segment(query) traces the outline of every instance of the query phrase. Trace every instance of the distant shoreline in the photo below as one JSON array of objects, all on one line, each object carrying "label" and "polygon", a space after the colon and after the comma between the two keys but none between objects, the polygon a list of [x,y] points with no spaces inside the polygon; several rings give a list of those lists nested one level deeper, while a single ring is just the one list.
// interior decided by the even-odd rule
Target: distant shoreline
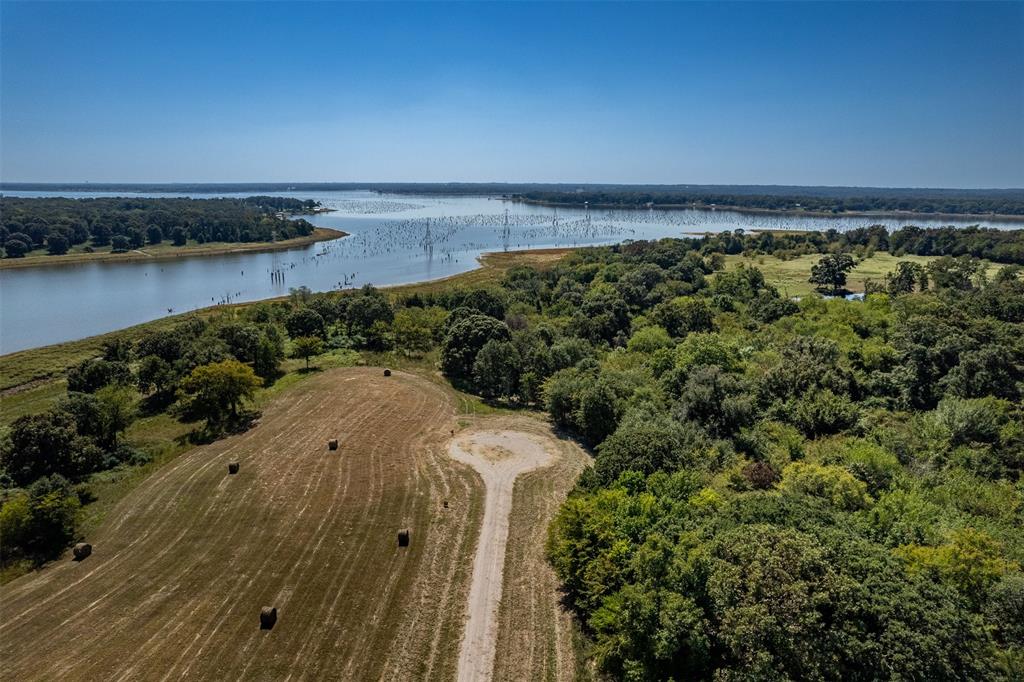
[{"label": "distant shoreline", "polygon": [[0,259],[0,270],[87,264],[96,262],[105,263],[152,261],[167,261],[187,258],[229,255],[239,253],[256,253],[287,250],[348,236],[347,232],[328,228],[316,227],[311,235],[273,242],[218,242],[211,244],[168,248],[173,249],[154,253],[147,252],[146,247],[121,253],[79,253],[54,256],[48,255],[38,255],[21,258],[8,258]]},{"label": "distant shoreline", "polygon": [[[1024,223],[1024,215],[995,214],[989,213],[983,214],[931,213],[904,211],[846,211],[837,213],[824,211],[816,211],[793,209],[773,209],[724,205],[713,206],[701,204],[656,204],[651,206],[597,203],[588,205],[593,209],[635,211],[660,210],[688,210],[733,212],[745,214],[796,217],[823,218],[859,217],[870,218],[900,218],[926,220],[948,220],[969,221],[973,219],[1004,222]],[[521,198],[508,198],[509,201],[545,207],[584,210],[581,204]]]}]

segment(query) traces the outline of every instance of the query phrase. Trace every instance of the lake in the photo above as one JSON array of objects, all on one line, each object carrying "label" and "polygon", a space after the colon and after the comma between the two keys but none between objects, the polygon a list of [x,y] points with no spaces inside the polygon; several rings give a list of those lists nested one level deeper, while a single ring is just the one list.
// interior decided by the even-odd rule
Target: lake
[{"label": "lake", "polygon": [[[815,217],[750,214],[719,210],[590,210],[541,207],[486,197],[452,197],[397,195],[351,192],[279,192],[266,194],[316,200],[335,211],[306,217],[313,224],[347,231],[351,236],[285,251],[187,258],[172,261],[97,263],[0,270],[0,354],[106,333],[164,316],[219,304],[254,301],[288,294],[290,288],[304,286],[319,292],[371,284],[379,286],[416,282],[449,276],[477,267],[477,257],[487,251],[608,244],[630,239],[649,239],[728,230],[842,230],[882,223],[892,229],[908,223],[924,226],[977,224],[1007,229],[1020,228],[1021,224],[982,220],[934,220],[869,217]],[[4,193],[11,196],[59,196],[82,197],[115,196],[216,196],[205,194],[190,195],[24,191]]]}]

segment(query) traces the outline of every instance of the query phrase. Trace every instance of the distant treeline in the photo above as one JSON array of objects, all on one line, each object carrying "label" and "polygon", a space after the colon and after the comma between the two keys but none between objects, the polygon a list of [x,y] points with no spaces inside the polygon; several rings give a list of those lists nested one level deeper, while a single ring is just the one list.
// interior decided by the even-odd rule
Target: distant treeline
[{"label": "distant treeline", "polygon": [[168,239],[181,247],[191,240],[199,243],[214,242],[255,242],[306,236],[313,232],[314,227],[304,219],[284,219],[278,214],[311,211],[319,202],[282,197],[254,196],[243,199],[137,198],[92,198],[88,199],[0,197],[0,242],[7,257],[19,257],[35,249],[46,248],[53,254],[66,253],[72,246],[89,243],[87,248],[111,245],[114,251],[139,248],[146,244],[159,244]]},{"label": "distant treeline", "polygon": [[863,211],[907,211],[933,213],[1024,215],[1024,189],[887,188],[767,185],[646,185],[547,183],[244,183],[82,184],[2,183],[0,190],[206,193],[351,191],[358,190],[411,194],[501,196],[581,206],[585,203],[633,207],[678,205],[721,206],[773,210],[808,210],[830,212]]},{"label": "distant treeline", "polygon": [[835,251],[845,252],[859,249],[875,251],[887,251],[899,257],[908,254],[924,256],[970,256],[1003,263],[1024,265],[1024,230],[1004,230],[977,227],[959,228],[950,227],[934,228],[906,226],[890,233],[884,226],[878,225],[842,232],[831,230],[824,232],[769,232],[745,233],[741,230],[711,235],[690,241],[693,246],[708,251],[736,254],[754,251],[773,254],[783,258]]},{"label": "distant treeline", "polygon": [[613,206],[627,208],[671,206],[718,207],[734,207],[748,209],[825,212],[833,213],[879,211],[900,211],[933,214],[983,214],[1024,215],[1024,194],[1019,192],[991,195],[964,194],[949,190],[930,190],[920,194],[905,193],[839,194],[801,194],[710,192],[699,189],[691,191],[667,190],[631,190],[533,191],[516,194],[515,198],[541,203],[580,206],[588,203],[592,206]]}]

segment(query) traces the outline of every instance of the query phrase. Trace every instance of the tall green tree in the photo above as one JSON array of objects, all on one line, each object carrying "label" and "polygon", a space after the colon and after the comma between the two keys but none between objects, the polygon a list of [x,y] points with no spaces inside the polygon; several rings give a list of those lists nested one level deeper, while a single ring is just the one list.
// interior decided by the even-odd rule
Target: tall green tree
[{"label": "tall green tree", "polygon": [[292,344],[292,351],[293,357],[305,359],[305,367],[308,371],[310,358],[319,355],[323,352],[323,342],[319,337],[311,336],[306,336],[293,339]]},{"label": "tall green tree", "polygon": [[210,427],[221,426],[227,418],[236,418],[241,404],[246,400],[252,398],[256,390],[262,383],[250,367],[233,359],[196,367],[182,382],[181,389],[189,410],[198,417],[206,419]]},{"label": "tall green tree", "polygon": [[814,285],[820,290],[829,290],[832,294],[837,295],[845,288],[847,280],[847,273],[854,268],[855,262],[849,254],[842,254],[831,254],[824,256],[812,268],[809,282]]}]

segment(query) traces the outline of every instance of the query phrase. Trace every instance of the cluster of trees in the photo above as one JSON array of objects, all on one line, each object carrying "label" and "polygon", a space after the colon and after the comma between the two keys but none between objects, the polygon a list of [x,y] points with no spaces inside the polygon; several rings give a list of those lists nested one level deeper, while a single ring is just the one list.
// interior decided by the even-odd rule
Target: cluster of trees
[{"label": "cluster of trees", "polygon": [[903,227],[890,233],[884,226],[877,225],[841,232],[834,230],[819,232],[770,232],[747,233],[742,230],[720,233],[690,240],[690,244],[704,253],[741,254],[771,254],[783,259],[818,253],[853,253],[860,256],[869,256],[877,251],[886,251],[898,256],[908,255],[931,256],[968,256],[1000,263],[1024,264],[1024,230],[1005,230],[975,227],[961,228],[945,227],[939,228]]},{"label": "cluster of trees", "polygon": [[832,192],[780,193],[740,193],[725,187],[721,190],[665,188],[635,188],[626,186],[620,188],[600,189],[578,188],[561,190],[535,189],[511,194],[516,198],[539,203],[578,206],[582,205],[633,208],[652,206],[734,207],[754,209],[843,213],[847,212],[894,211],[923,213],[1024,215],[1024,198],[1021,193],[1004,192],[969,194],[937,190],[929,192],[888,192],[881,190],[858,194]]},{"label": "cluster of trees", "polygon": [[[871,294],[863,303],[813,298],[785,302],[753,267],[696,279],[667,273],[665,263],[684,263],[692,254],[661,261],[666,242],[587,252],[542,275],[549,287],[565,287],[565,279],[586,280],[581,301],[603,296],[643,273],[650,286],[640,296],[624,297],[623,337],[596,337],[541,297],[534,325],[560,331],[555,344],[577,342],[588,351],[572,366],[556,370],[542,385],[540,394],[552,419],[593,448],[596,458],[552,526],[548,553],[592,642],[591,653],[602,671],[624,679],[840,678],[1015,679],[1024,671],[1024,634],[1015,615],[1024,603],[1024,482],[1024,342],[1024,287],[1019,268],[1007,267],[992,281],[942,276],[971,263],[965,259],[941,258],[922,273],[896,271],[888,293]],[[687,301],[687,315],[665,314]],[[691,290],[681,297],[665,294],[674,288]]]},{"label": "cluster of trees", "polygon": [[23,198],[0,196],[0,244],[6,257],[17,258],[37,249],[46,249],[50,254],[61,255],[76,245],[87,244],[86,249],[109,246],[114,253],[170,241],[177,246],[183,246],[190,240],[201,243],[270,241],[310,235],[315,228],[305,219],[288,219],[282,214],[308,212],[317,207],[317,202],[280,197],[256,196],[243,199],[125,198],[70,199],[64,198]]},{"label": "cluster of trees", "polygon": [[588,201],[593,207],[600,204],[628,207],[645,207],[648,203],[656,205],[711,204],[785,210],[804,209],[819,211],[866,211],[875,210],[944,213],[1024,215],[1024,192],[1018,189],[953,189],[738,185],[661,185],[533,183],[451,183],[172,183],[168,184],[122,183],[58,184],[36,183],[0,183],[0,189],[9,188],[16,190],[91,192],[247,193],[295,191],[316,192],[364,190],[389,193],[461,196],[494,196],[578,205]]},{"label": "cluster of trees", "polygon": [[266,379],[274,379],[285,353],[285,333],[278,325],[253,323],[223,317],[209,322],[193,317],[168,330],[150,332],[133,342],[117,339],[105,345],[103,355],[83,361],[67,370],[67,395],[45,412],[20,416],[4,431],[0,440],[0,534],[3,538],[3,564],[21,561],[40,563],[56,557],[74,538],[78,508],[91,500],[87,481],[92,474],[113,468],[146,464],[149,454],[127,444],[122,436],[138,417],[169,411],[187,421],[206,420],[202,436],[212,436],[234,427],[248,417],[240,407]]}]

